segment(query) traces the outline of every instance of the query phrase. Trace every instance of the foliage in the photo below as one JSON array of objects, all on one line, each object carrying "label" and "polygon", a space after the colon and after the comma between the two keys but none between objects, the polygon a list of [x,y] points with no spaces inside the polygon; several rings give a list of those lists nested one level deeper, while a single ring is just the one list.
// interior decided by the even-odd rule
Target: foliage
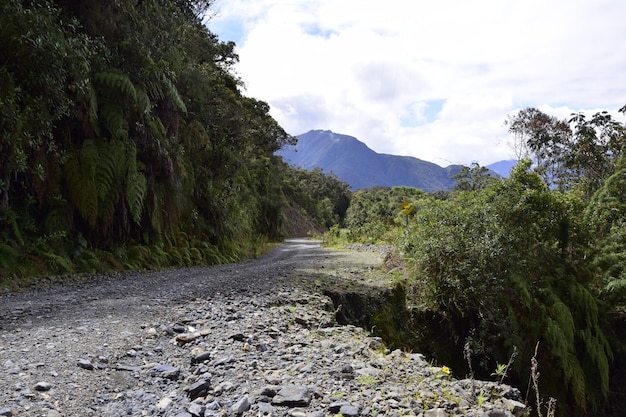
[{"label": "foliage", "polygon": [[584,216],[591,233],[595,236],[596,242],[592,265],[596,268],[602,280],[603,291],[602,296],[613,306],[622,306],[626,304],[626,159],[622,158],[615,173],[608,178],[594,195],[585,210]]},{"label": "foliage", "polygon": [[478,163],[472,163],[471,166],[463,166],[458,174],[451,177],[457,180],[457,182],[454,189],[458,191],[473,191],[485,188],[496,181],[498,180],[490,174],[488,168],[480,166]]},{"label": "foliage", "polygon": [[303,208],[309,216],[319,224],[329,228],[335,225],[342,225],[352,197],[348,184],[340,180],[334,174],[325,174],[321,169],[317,168],[310,171],[302,170],[292,167],[285,167],[285,179],[283,187],[286,196]]},{"label": "foliage", "polygon": [[[560,120],[533,108],[522,109],[517,115],[508,118],[506,123],[514,139],[514,144],[518,158],[531,158],[535,164],[535,170],[549,186],[553,184],[564,190],[579,190],[588,200],[601,185],[603,181],[615,171],[617,164],[626,147],[626,133],[624,125],[615,121],[607,111],[598,112],[588,119],[584,113],[573,114],[570,120]],[[626,107],[619,110],[622,112],[626,111]]]},{"label": "foliage", "polygon": [[581,261],[587,248],[588,237],[580,220],[582,201],[574,195],[549,190],[537,174],[529,172],[530,160],[515,167],[510,179],[476,192],[457,193],[448,200],[426,202],[411,223],[414,231],[405,249],[413,261],[414,276],[427,283],[421,295],[431,300],[433,308],[444,313],[457,333],[450,336],[460,342],[459,353],[465,340],[471,340],[475,350],[491,358],[501,358],[516,345],[522,358],[514,366],[511,376],[518,382],[528,381],[524,367],[533,355],[536,342],[540,341],[543,348],[539,360],[544,366],[544,391],[566,405],[571,397],[579,410],[593,405],[608,394],[609,369],[612,353],[602,327],[602,307],[593,294],[593,277]]},{"label": "foliage", "polygon": [[[27,2],[9,0],[0,4],[0,113],[0,260],[4,281],[25,280],[27,276],[113,268],[177,265],[223,262],[256,253],[256,247],[269,239],[281,239],[283,212],[291,195],[301,193],[290,185],[293,174],[273,152],[294,141],[269,114],[268,104],[244,95],[232,67],[238,60],[233,42],[221,42],[202,22],[213,0],[166,0],[158,2],[38,0]],[[341,221],[349,200],[348,191],[324,178],[325,189],[310,195],[321,203],[313,209],[328,226]],[[301,182],[312,188],[317,179],[311,176]]]},{"label": "foliage", "polygon": [[359,190],[353,193],[351,203],[346,213],[346,225],[354,241],[374,243],[387,240],[394,240],[394,234],[387,233],[393,225],[405,224],[406,218],[414,215],[415,211],[408,214],[402,213],[402,208],[405,203],[409,203],[419,210],[419,200],[427,195],[423,191],[409,187],[377,187],[369,189]]}]

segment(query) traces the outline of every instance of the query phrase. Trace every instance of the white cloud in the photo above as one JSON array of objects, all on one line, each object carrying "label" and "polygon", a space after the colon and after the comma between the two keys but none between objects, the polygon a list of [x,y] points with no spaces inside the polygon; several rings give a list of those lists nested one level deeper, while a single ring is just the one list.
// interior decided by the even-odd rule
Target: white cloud
[{"label": "white cloud", "polygon": [[626,38],[626,27],[621,20],[626,12],[626,4],[618,0],[555,0],[548,2],[537,0],[455,0],[425,1],[391,0],[385,3],[368,0],[216,0],[217,16],[209,22],[209,28],[220,35],[237,37],[240,60],[237,70],[247,86],[247,95],[269,102],[272,114],[289,133],[300,134],[312,129],[327,129],[357,137],[378,152],[411,155],[443,165],[476,161],[485,164],[511,157],[509,149],[503,145],[507,136],[503,123],[508,115],[523,107],[534,106],[560,117],[566,112],[603,109],[614,111],[626,103],[626,54],[621,53],[621,44]]}]

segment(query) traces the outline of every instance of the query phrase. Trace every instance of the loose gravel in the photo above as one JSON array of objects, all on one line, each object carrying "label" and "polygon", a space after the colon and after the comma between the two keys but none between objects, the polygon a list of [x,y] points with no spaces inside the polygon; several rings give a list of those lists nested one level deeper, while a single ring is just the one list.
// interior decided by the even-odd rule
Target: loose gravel
[{"label": "loose gravel", "polygon": [[434,366],[418,353],[388,352],[382,341],[358,327],[337,325],[333,303],[320,293],[327,285],[372,274],[373,269],[382,262],[381,253],[325,250],[316,241],[290,240],[259,260],[210,268],[192,268],[101,278],[85,283],[0,296],[0,416],[166,416],[189,417],[228,416],[412,416],[435,417],[457,415],[490,417],[521,416],[526,411],[516,388],[489,382],[454,379],[445,367]]}]

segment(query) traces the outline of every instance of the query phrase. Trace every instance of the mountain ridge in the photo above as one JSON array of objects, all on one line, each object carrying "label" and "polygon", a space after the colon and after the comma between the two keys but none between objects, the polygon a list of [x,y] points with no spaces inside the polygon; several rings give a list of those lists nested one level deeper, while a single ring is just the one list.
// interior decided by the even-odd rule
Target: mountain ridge
[{"label": "mountain ridge", "polygon": [[364,188],[369,188],[377,186],[408,186],[418,188],[428,192],[452,189],[457,181],[453,178],[461,169],[463,165],[450,165],[445,167],[410,156],[401,156],[375,152],[364,143],[352,136],[336,133],[329,130],[312,130],[297,136],[298,144],[283,149],[277,152],[287,162],[299,168],[309,170],[317,167],[328,173],[332,173],[342,180],[349,184],[353,191]]}]

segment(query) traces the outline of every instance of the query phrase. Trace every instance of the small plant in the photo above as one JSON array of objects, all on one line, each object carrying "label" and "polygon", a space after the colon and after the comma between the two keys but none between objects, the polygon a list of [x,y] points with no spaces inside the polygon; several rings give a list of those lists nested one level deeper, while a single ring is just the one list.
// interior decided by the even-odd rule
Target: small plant
[{"label": "small plant", "polygon": [[372,375],[366,374],[361,376],[358,379],[358,383],[365,386],[373,386],[377,384],[378,383],[378,379]]},{"label": "small plant", "polygon": [[[543,403],[541,399],[540,394],[538,382],[539,380],[540,374],[538,370],[538,362],[536,358],[539,346],[539,342],[537,342],[535,349],[534,355],[531,359],[531,373],[530,377],[533,388],[535,392],[535,399],[537,410],[537,414],[539,417],[543,417],[542,406]],[[548,402],[547,409],[546,417],[554,417],[556,412],[556,399],[550,397]],[[529,385],[526,397],[526,404],[528,399],[528,391],[530,390],[531,384]]]},{"label": "small plant", "polygon": [[477,403],[478,407],[482,407],[486,399],[486,397],[484,391],[485,390],[481,390],[479,394],[477,399]]},{"label": "small plant", "polygon": [[513,351],[511,355],[507,364],[497,364],[495,372],[490,375],[496,376],[498,383],[502,384],[507,375],[508,370],[513,363],[518,353],[516,346],[514,346]]}]

